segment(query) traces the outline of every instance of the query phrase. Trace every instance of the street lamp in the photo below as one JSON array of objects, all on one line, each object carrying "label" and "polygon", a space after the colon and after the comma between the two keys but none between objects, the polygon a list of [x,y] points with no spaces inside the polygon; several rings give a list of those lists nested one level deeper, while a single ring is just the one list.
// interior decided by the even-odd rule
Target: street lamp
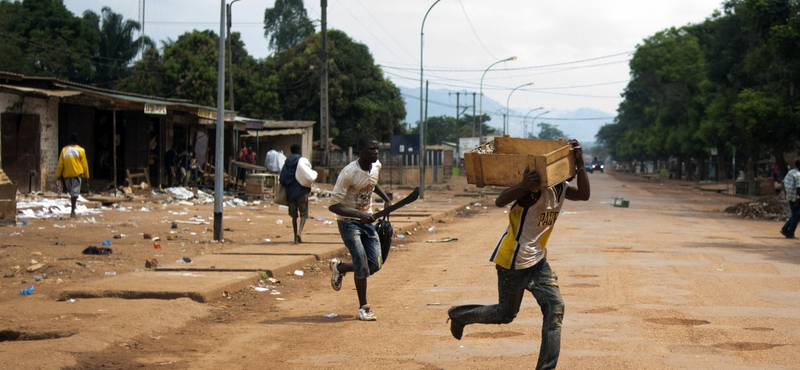
[{"label": "street lamp", "polygon": [[420,56],[420,114],[419,125],[420,147],[419,159],[420,181],[420,187],[419,185],[420,192],[419,197],[424,199],[424,181],[425,175],[424,171],[425,167],[424,163],[425,143],[424,139],[423,106],[424,102],[423,81],[423,57],[424,35],[424,27],[426,19],[431,10],[440,0],[436,0],[430,7],[424,16],[421,27]]},{"label": "street lamp", "polygon": [[504,122],[504,128],[503,135],[507,134],[508,126],[509,126],[507,122],[508,121],[510,121],[509,114],[509,106],[510,98],[514,91],[526,86],[531,86],[535,83],[531,82],[519,86],[514,88],[509,94],[507,99],[506,114],[506,122]]},{"label": "street lamp", "polygon": [[551,111],[546,111],[544,112],[539,114],[535,116],[534,117],[532,121],[532,132],[534,127],[535,129],[535,120],[540,116],[548,113]]},{"label": "street lamp", "polygon": [[486,74],[491,67],[502,62],[513,61],[517,59],[515,55],[514,57],[507,58],[496,62],[487,67],[483,74],[481,78],[480,85],[480,106],[479,113],[481,118],[479,121],[479,143],[482,143],[483,139],[482,130],[483,123],[482,118],[482,96],[483,98],[482,88],[483,80]]},{"label": "street lamp", "polygon": [[528,115],[534,111],[544,109],[544,107],[539,107],[537,108],[531,109],[525,116],[523,120],[523,131],[524,129],[523,136],[525,138],[527,138],[527,129],[526,120]]},{"label": "street lamp", "polygon": [[214,240],[223,241],[223,174],[224,162],[223,158],[224,148],[224,83],[225,61],[225,31],[226,7],[225,0],[221,0],[220,19],[220,35],[218,43],[218,65],[217,108],[216,133],[215,158],[214,201],[214,215],[213,233]]}]

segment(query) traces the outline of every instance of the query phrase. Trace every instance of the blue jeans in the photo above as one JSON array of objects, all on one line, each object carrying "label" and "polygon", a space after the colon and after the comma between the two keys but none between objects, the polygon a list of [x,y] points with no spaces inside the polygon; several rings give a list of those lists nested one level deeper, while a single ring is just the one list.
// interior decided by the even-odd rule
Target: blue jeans
[{"label": "blue jeans", "polygon": [[377,233],[373,224],[364,224],[358,220],[346,219],[344,220],[338,220],[338,228],[343,241],[351,254],[355,278],[358,279],[365,279],[380,270],[382,260],[380,242]]},{"label": "blue jeans", "polygon": [[789,220],[785,223],[781,230],[782,233],[787,237],[794,237],[797,226],[800,219],[800,200],[789,203],[791,211],[791,216]]},{"label": "blue jeans", "polygon": [[542,340],[536,370],[555,369],[560,352],[561,328],[565,306],[557,282],[557,277],[545,259],[535,265],[523,270],[509,270],[497,265],[499,302],[495,305],[465,305],[452,308],[450,312],[451,319],[464,325],[477,323],[494,324],[506,324],[513,321],[519,311],[525,290],[531,291],[543,313]]}]

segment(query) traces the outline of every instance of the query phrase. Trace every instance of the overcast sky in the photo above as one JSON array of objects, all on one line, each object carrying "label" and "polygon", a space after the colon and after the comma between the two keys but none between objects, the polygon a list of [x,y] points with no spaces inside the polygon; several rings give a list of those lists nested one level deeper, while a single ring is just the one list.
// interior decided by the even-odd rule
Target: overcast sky
[{"label": "overcast sky", "polygon": [[[522,113],[541,106],[549,110],[570,110],[592,108],[614,115],[629,77],[628,62],[636,46],[645,38],[664,29],[702,22],[721,6],[722,0],[633,1],[629,0],[441,0],[432,9],[425,22],[424,78],[430,81],[430,88],[479,92],[482,73],[494,62],[514,56],[518,60],[496,64],[486,73],[483,83],[483,94]],[[396,85],[420,88],[420,28],[426,12],[436,0],[328,0],[328,27],[343,30],[355,40],[367,45],[376,61]],[[193,29],[211,29],[219,33],[220,0],[152,0],[145,3],[145,33],[156,41],[177,37]],[[273,6],[275,0],[240,0],[233,5],[233,32],[241,32],[248,51],[258,59],[271,54],[263,34],[263,17],[265,9]],[[88,8],[98,13],[105,4],[130,19],[139,20],[139,0],[64,0],[67,7],[78,16]],[[310,19],[318,21],[321,17],[320,0],[304,0]],[[510,94],[513,89],[532,81],[535,86],[520,88]]]}]

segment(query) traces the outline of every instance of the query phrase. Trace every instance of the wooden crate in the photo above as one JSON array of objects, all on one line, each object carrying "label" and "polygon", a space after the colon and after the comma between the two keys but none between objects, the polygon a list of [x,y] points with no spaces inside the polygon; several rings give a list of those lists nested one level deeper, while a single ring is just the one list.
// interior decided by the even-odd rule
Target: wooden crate
[{"label": "wooden crate", "polygon": [[523,174],[526,168],[539,173],[541,180],[541,188],[551,187],[575,175],[575,161],[571,151],[571,145],[564,139],[554,140],[526,139],[503,137],[497,137],[493,141],[485,143],[464,156],[467,182],[480,187],[489,186],[512,186],[521,182]]},{"label": "wooden crate", "polygon": [[16,221],[17,212],[16,205],[17,184],[11,182],[2,169],[0,169],[0,224],[14,224]]},{"label": "wooden crate", "polygon": [[245,195],[257,197],[273,196],[274,189],[275,185],[278,180],[278,174],[270,173],[252,173],[247,175],[245,186]]}]

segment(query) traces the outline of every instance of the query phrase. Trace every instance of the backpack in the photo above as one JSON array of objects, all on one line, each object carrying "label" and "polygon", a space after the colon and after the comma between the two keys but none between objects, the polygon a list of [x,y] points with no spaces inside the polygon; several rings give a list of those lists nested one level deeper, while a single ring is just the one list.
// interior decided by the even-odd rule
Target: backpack
[{"label": "backpack", "polygon": [[392,239],[394,233],[393,228],[387,217],[378,220],[375,227],[380,243],[381,247],[382,265],[386,262],[391,247],[391,243]]}]

